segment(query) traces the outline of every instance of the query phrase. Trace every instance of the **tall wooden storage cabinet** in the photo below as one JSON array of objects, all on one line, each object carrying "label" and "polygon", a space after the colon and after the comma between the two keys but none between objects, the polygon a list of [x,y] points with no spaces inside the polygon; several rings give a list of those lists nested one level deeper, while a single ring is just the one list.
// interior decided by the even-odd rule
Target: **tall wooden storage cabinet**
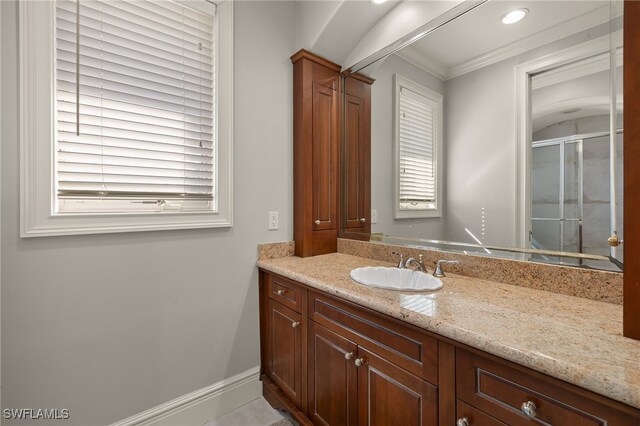
[{"label": "tall wooden storage cabinet", "polygon": [[343,118],[344,122],[344,172],[342,176],[344,193],[342,221],[344,219],[343,227],[346,231],[370,234],[371,230],[371,115],[371,85],[374,80],[359,74],[355,74],[345,79],[344,84],[345,97]]},{"label": "tall wooden storage cabinet", "polygon": [[291,57],[294,69],[294,234],[296,255],[303,257],[335,252],[337,248],[337,237],[339,229],[339,178],[340,174],[339,157],[340,133],[341,124],[340,115],[340,66],[302,49]]}]

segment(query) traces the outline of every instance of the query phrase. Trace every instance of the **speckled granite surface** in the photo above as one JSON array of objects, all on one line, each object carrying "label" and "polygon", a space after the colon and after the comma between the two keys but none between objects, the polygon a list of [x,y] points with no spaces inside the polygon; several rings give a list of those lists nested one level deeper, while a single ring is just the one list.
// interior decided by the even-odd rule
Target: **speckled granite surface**
[{"label": "speckled granite surface", "polygon": [[623,275],[618,273],[514,260],[493,258],[484,256],[449,253],[379,243],[375,243],[344,239],[338,239],[338,252],[368,258],[397,263],[397,257],[391,253],[395,251],[405,254],[405,258],[412,257],[418,258],[418,254],[423,254],[425,263],[432,272],[438,259],[458,260],[461,264],[453,266],[447,265],[447,270],[466,276],[484,279],[568,295],[622,305],[623,297]]},{"label": "speckled granite surface", "polygon": [[640,409],[640,342],[622,337],[622,308],[617,305],[486,280],[450,274],[444,279],[444,289],[434,293],[409,293],[370,288],[356,283],[350,279],[349,274],[352,269],[363,266],[391,266],[391,263],[339,253],[306,258],[290,257],[258,261],[259,267],[407,322],[433,332],[636,407]]},{"label": "speckled granite surface", "polygon": [[258,245],[258,260],[281,258],[282,257],[293,256],[295,251],[295,241],[288,241],[290,242],[267,243]]}]

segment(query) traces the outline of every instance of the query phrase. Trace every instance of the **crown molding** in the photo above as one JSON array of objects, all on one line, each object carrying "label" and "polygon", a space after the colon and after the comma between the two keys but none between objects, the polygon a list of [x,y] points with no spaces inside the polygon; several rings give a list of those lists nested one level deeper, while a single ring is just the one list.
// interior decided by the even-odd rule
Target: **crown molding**
[{"label": "crown molding", "polygon": [[598,8],[577,17],[561,23],[555,26],[541,31],[532,35],[476,57],[449,68],[446,74],[446,80],[451,79],[499,62],[553,42],[606,22],[610,21],[610,13],[608,4]]},{"label": "crown molding", "polygon": [[437,78],[443,81],[447,80],[447,67],[434,61],[430,61],[422,54],[418,50],[415,46],[411,45],[395,53],[397,56]]},{"label": "crown molding", "polygon": [[[610,70],[610,58],[607,52],[603,52],[602,54],[590,57],[546,72],[534,77],[532,81],[532,90],[538,89],[579,78],[599,72]],[[616,64],[619,66],[623,64],[622,29],[611,35],[616,47]],[[607,36],[599,39],[605,50],[610,41]],[[596,45],[593,50],[598,50]]]}]

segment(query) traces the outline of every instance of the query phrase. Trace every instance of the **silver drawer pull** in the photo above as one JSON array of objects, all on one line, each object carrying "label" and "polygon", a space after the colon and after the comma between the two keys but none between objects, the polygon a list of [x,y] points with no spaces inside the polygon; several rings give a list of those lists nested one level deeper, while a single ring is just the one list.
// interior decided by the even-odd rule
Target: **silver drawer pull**
[{"label": "silver drawer pull", "polygon": [[284,295],[285,291],[281,289],[280,289],[276,291],[276,294],[280,296]]},{"label": "silver drawer pull", "polygon": [[362,366],[365,362],[364,358],[359,358],[354,361],[354,362],[357,367],[358,367]]},{"label": "silver drawer pull", "polygon": [[360,222],[365,223],[366,222],[366,218],[362,217],[364,218],[360,218]]},{"label": "silver drawer pull", "polygon": [[354,354],[353,352],[348,352],[347,354],[346,352],[344,356],[346,360],[349,360],[353,358]]},{"label": "silver drawer pull", "polygon": [[296,327],[300,326],[301,323],[299,322],[293,322],[292,325],[293,328],[298,328]]},{"label": "silver drawer pull", "polygon": [[456,426],[471,426],[471,424],[468,418],[464,417],[465,418],[458,419],[456,423]]},{"label": "silver drawer pull", "polygon": [[527,401],[522,404],[521,409],[524,414],[530,418],[534,418],[536,416],[537,412],[537,407],[535,403],[531,401]]},{"label": "silver drawer pull", "polygon": [[319,220],[315,220],[315,224],[318,225],[320,225],[321,221],[318,219]]}]

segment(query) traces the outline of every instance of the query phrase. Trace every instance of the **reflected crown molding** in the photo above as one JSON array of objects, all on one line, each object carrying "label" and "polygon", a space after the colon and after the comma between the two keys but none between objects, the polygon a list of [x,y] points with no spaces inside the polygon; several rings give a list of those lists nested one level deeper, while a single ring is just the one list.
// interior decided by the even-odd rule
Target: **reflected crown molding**
[{"label": "reflected crown molding", "polygon": [[[608,54],[604,53],[590,58],[586,58],[580,61],[557,68],[535,76],[532,81],[532,90],[534,90],[572,80],[599,72],[610,70],[610,59]],[[616,46],[616,62],[617,66],[623,66],[623,34],[621,29],[611,34],[611,43]],[[609,44],[609,37],[602,37],[599,39],[603,45]]]},{"label": "reflected crown molding", "polygon": [[423,55],[420,52],[414,45],[410,45],[394,54],[399,57],[423,70],[437,78],[444,81],[447,80],[448,70],[445,66],[435,61],[430,61]]},{"label": "reflected crown molding", "polygon": [[[427,58],[414,46],[408,46],[400,51],[395,52],[396,55],[443,81],[449,80],[491,65],[559,40],[604,23],[611,19],[608,6],[603,6],[575,18],[544,30],[494,50],[488,52],[448,68],[439,62]],[[615,45],[619,47],[622,43],[621,30],[619,35],[615,37],[620,37],[620,42]]]},{"label": "reflected crown molding", "polygon": [[451,79],[479,69],[499,62],[553,42],[604,23],[610,20],[609,6],[603,6],[555,26],[541,31],[535,34],[484,54],[449,68],[447,75],[447,79]]}]

